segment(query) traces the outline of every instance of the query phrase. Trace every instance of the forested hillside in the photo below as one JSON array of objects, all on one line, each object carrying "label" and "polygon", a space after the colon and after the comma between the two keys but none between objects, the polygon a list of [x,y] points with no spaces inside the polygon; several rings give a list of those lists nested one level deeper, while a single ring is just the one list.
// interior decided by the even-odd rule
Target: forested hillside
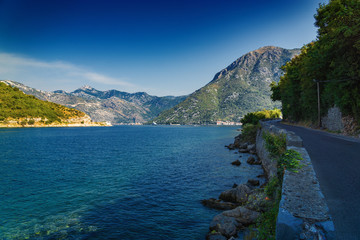
[{"label": "forested hillside", "polygon": [[[61,105],[49,102],[40,100],[31,95],[27,95],[22,92],[16,87],[12,87],[4,83],[0,82],[0,121],[5,121],[11,119],[21,119],[28,118],[26,119],[41,118],[45,123],[49,124],[56,121],[60,122],[67,119],[73,118],[84,117],[85,115],[83,112],[70,108],[65,107]],[[31,124],[34,124],[34,120],[28,122]]]},{"label": "forested hillside", "polygon": [[297,121],[302,120],[316,121],[317,117],[317,82],[319,82],[320,90],[321,113],[324,115],[329,108],[335,106],[339,106],[343,114],[353,116],[359,123],[360,117],[360,1],[348,0],[331,0],[327,5],[323,4],[319,7],[315,16],[315,24],[318,28],[318,35],[317,40],[308,44],[302,48],[300,55],[294,58],[282,68],[285,72],[278,85],[272,84],[272,100],[281,100],[282,104],[282,109],[284,118]]}]

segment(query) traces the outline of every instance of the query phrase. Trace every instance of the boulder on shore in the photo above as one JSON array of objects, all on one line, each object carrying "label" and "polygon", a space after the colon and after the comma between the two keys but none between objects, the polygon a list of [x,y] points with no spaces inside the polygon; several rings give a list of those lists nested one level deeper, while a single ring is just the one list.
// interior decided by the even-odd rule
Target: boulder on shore
[{"label": "boulder on shore", "polygon": [[247,163],[251,165],[260,165],[261,163],[261,161],[256,159],[255,158],[254,156],[250,156],[247,160]]},{"label": "boulder on shore", "polygon": [[230,145],[226,145],[224,146],[230,150],[234,150],[235,149],[235,145],[233,144],[228,144]]},{"label": "boulder on shore", "polygon": [[[237,235],[238,231],[246,226],[256,223],[257,218],[260,216],[260,213],[240,206],[232,210],[225,211],[215,216],[210,224],[209,230],[214,232],[213,233],[209,233],[206,239],[223,239],[221,238],[215,238],[221,235],[228,239]],[[212,235],[215,235],[214,238],[208,238]]]},{"label": "boulder on shore", "polygon": [[256,149],[256,145],[254,144],[249,144],[251,145],[247,145],[247,149],[250,153],[250,151],[255,151]]},{"label": "boulder on shore", "polygon": [[243,144],[239,144],[239,149],[248,149],[248,143],[241,143]]},{"label": "boulder on shore", "polygon": [[242,227],[240,223],[239,224],[235,217],[224,216],[223,214],[219,214],[215,216],[210,224],[210,228],[209,226],[210,231],[215,231],[226,237],[227,239],[233,236],[236,236],[239,228]]},{"label": "boulder on shore", "polygon": [[244,226],[248,226],[248,225],[256,223],[257,218],[260,216],[260,213],[241,206],[238,207],[232,210],[225,211],[221,214],[228,217],[233,217],[240,223]]},{"label": "boulder on shore", "polygon": [[251,191],[251,189],[245,184],[241,184],[234,188],[226,190],[220,194],[219,199],[220,199],[227,202],[240,203],[245,203],[247,200],[248,195]]}]

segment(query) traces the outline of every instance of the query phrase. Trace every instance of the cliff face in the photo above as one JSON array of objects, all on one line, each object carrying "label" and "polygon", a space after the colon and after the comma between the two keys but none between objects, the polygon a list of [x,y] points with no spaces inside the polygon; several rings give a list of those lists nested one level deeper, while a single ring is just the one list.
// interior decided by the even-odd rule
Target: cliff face
[{"label": "cliff face", "polygon": [[280,67],[301,51],[297,49],[291,50],[271,46],[269,47],[264,47],[246,54],[239,58],[226,68],[217,73],[214,77],[212,81],[202,88],[193,93],[183,102],[177,105],[173,108],[161,114],[154,120],[158,123],[204,124],[209,123],[214,123],[219,120],[239,121],[242,116],[249,112],[261,110],[267,108],[279,107],[280,103],[273,103],[270,98],[271,94],[269,84],[273,81],[278,82],[282,73]]},{"label": "cliff face", "polygon": [[32,95],[40,99],[60,104],[79,110],[89,115],[93,121],[100,122],[106,121],[114,124],[119,123],[145,122],[157,116],[159,113],[172,107],[184,100],[187,96],[181,96],[177,97],[169,96],[162,97],[152,96],[144,92],[132,93],[134,94],[114,90],[100,91],[88,86],[85,86],[69,93],[61,90],[51,92],[47,92],[35,89],[13,81],[4,80],[5,83],[18,88],[25,93]]}]

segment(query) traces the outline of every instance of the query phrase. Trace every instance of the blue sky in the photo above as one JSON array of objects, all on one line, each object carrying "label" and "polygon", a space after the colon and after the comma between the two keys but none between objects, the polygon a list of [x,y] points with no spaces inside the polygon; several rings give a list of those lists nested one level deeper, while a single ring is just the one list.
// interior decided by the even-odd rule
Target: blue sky
[{"label": "blue sky", "polygon": [[53,0],[49,1],[33,0],[0,0],[0,79],[14,80],[42,90],[53,90],[62,89],[70,92],[84,85],[89,85],[101,90],[115,89],[128,92],[145,91],[150,94],[160,96],[189,94],[208,83],[216,73],[247,52],[266,46],[272,45],[287,48],[298,48],[316,39],[316,30],[313,17],[319,4],[329,2],[320,0],[268,1],[216,0],[198,1],[178,0],[158,1],[145,1],[135,0],[129,1]]}]

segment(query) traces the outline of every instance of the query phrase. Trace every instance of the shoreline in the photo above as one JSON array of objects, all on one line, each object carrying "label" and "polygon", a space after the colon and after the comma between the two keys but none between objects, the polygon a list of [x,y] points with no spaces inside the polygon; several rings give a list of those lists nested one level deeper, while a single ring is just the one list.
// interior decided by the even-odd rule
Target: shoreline
[{"label": "shoreline", "polygon": [[[249,142],[242,142],[241,133],[234,137],[234,142],[224,146],[230,150],[240,154],[245,153],[251,154],[248,158],[241,161],[237,160],[230,163],[235,167],[239,167],[244,164],[250,165],[250,167],[253,167],[261,165],[262,173],[253,178],[251,176],[246,183],[242,183],[238,185],[235,183],[231,189],[226,189],[222,191],[218,198],[205,199],[201,201],[204,207],[220,210],[218,214],[214,216],[209,225],[209,230],[206,236],[207,240],[241,239],[247,236],[253,239],[255,233],[253,227],[257,222],[260,216],[265,209],[268,203],[268,199],[264,191],[264,187],[268,182],[268,177],[260,159],[257,154],[256,149],[256,145]],[[261,179],[265,177],[265,182]],[[239,159],[243,159],[241,155]]]},{"label": "shoreline", "polygon": [[0,124],[0,128],[43,128],[62,127],[110,127],[114,125],[103,123],[83,124],[75,123],[73,124],[58,124],[48,125],[44,124],[42,125],[38,124],[30,125],[12,124]]}]

